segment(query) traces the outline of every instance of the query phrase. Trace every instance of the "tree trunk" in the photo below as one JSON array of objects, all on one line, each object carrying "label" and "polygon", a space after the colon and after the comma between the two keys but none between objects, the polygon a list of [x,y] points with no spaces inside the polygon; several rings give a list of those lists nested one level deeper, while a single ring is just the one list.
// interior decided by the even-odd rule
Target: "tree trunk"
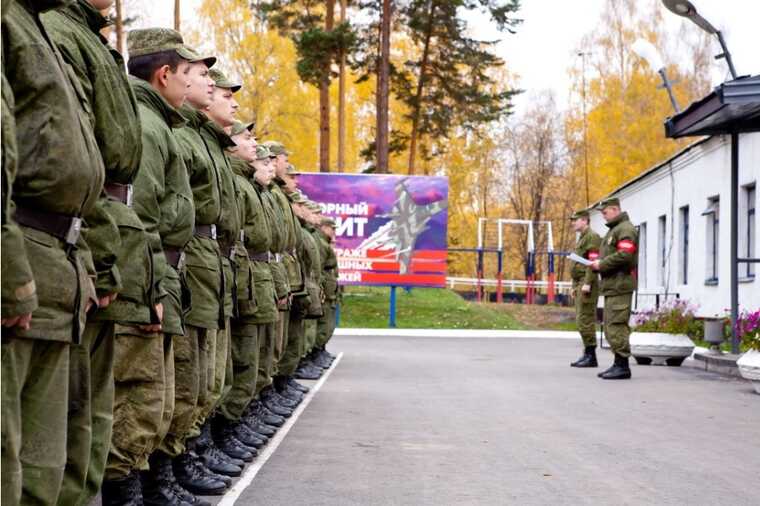
[{"label": "tree trunk", "polygon": [[416,156],[418,140],[418,135],[422,96],[424,88],[433,28],[433,17],[436,6],[434,1],[430,0],[428,12],[428,24],[426,28],[425,39],[422,56],[420,64],[420,70],[414,102],[413,109],[412,129],[410,136],[410,142],[408,168],[408,174],[412,176],[415,172],[416,162]]},{"label": "tree trunk", "polygon": [[181,31],[181,12],[180,8],[181,0],[174,0],[174,29],[177,31]]},{"label": "tree trunk", "polygon": [[123,54],[124,50],[123,43],[123,4],[122,0],[115,0],[115,26],[116,48],[118,52]]},{"label": "tree trunk", "polygon": [[392,0],[383,0],[383,4],[381,24],[381,45],[377,84],[377,132],[376,137],[377,173],[388,173],[389,143],[389,75],[390,53],[390,39],[392,8]]},{"label": "tree trunk", "polygon": [[[346,134],[345,101],[346,88],[345,83],[346,56],[344,51],[341,51],[340,59],[338,109],[338,143],[337,166],[338,172],[345,172],[345,148]],[[345,23],[346,19],[347,0],[340,0],[341,9],[340,18],[340,24]]]},{"label": "tree trunk", "polygon": [[[331,58],[329,57],[324,63],[323,74],[319,88],[320,114],[320,141],[319,168],[320,172],[330,172],[330,98],[329,94],[330,82],[330,70]],[[325,28],[328,32],[333,30],[334,26],[334,12],[335,0],[327,0],[326,5]]]}]

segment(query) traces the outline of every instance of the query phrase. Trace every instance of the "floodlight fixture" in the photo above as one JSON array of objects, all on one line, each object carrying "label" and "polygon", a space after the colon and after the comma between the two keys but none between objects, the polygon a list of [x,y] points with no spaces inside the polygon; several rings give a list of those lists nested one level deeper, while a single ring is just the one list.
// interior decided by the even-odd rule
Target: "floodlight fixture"
[{"label": "floodlight fixture", "polygon": [[676,113],[681,111],[674,94],[673,87],[674,82],[668,78],[666,69],[662,59],[658,51],[655,46],[646,40],[641,38],[636,40],[632,46],[632,50],[649,64],[653,71],[661,76],[663,83],[659,88],[664,88],[668,93],[672,105]]},{"label": "floodlight fixture", "polygon": [[717,59],[725,58],[730,72],[733,79],[737,79],[737,73],[730,53],[724,38],[722,32],[714,27],[710,22],[700,15],[693,3],[688,0],[662,0],[665,7],[675,14],[688,19],[708,33],[717,37],[723,52],[715,57]]}]

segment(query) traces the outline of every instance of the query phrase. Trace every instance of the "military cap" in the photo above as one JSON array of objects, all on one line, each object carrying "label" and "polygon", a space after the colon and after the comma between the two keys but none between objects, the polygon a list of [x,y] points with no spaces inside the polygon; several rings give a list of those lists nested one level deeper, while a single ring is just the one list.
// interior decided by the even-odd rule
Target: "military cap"
[{"label": "military cap", "polygon": [[296,172],[296,171],[295,167],[291,164],[289,164],[286,170],[286,174],[291,175],[295,174]]},{"label": "military cap", "polygon": [[292,202],[296,204],[304,204],[308,201],[307,200],[304,195],[300,190],[297,190],[289,195],[291,199]]},{"label": "military cap", "polygon": [[256,148],[256,160],[263,160],[268,159],[272,156],[269,150],[266,146],[262,145],[258,145]]},{"label": "military cap", "polygon": [[328,226],[334,229],[338,227],[334,219],[330,217],[323,217],[321,220],[320,224],[323,226]]},{"label": "military cap", "polygon": [[223,72],[218,69],[213,69],[209,71],[209,76],[214,80],[216,87],[220,88],[229,89],[234,93],[238,91],[242,88],[241,84],[232,80],[226,76]]},{"label": "military cap", "polygon": [[249,123],[245,124],[239,121],[235,121],[232,126],[230,132],[230,136],[235,136],[240,134],[247,130],[250,132],[254,128],[255,124],[254,122]]},{"label": "military cap", "polygon": [[599,209],[603,209],[609,207],[615,206],[616,207],[620,207],[620,202],[618,198],[611,197],[613,198],[608,198],[601,201],[597,207]]},{"label": "military cap", "polygon": [[281,143],[274,141],[267,141],[263,144],[266,145],[275,156],[283,154],[290,155],[290,152],[286,150],[285,146]]},{"label": "military cap", "polygon": [[130,57],[144,56],[161,52],[174,50],[180,57],[190,62],[197,62],[202,61],[206,62],[209,67],[216,62],[216,58],[209,56],[203,56],[185,45],[181,34],[173,29],[163,28],[149,28],[147,29],[136,29],[129,32],[127,38],[128,51]]},{"label": "military cap", "polygon": [[322,210],[321,205],[313,201],[309,200],[307,200],[305,204],[308,209],[314,212],[321,213]]},{"label": "military cap", "polygon": [[588,210],[580,210],[575,212],[570,216],[570,220],[574,221],[580,218],[590,219],[590,214]]}]

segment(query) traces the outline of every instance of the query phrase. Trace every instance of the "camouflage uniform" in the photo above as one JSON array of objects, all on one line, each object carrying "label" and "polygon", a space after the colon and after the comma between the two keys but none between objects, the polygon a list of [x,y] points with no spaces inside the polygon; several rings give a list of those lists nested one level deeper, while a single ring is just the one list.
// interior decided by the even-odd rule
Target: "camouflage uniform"
[{"label": "camouflage uniform", "polygon": [[636,276],[637,266],[638,234],[636,229],[630,221],[627,213],[622,212],[619,216],[606,224],[609,230],[602,241],[600,256],[599,270],[601,278],[601,292],[605,299],[604,304],[604,319],[605,335],[615,354],[625,357],[630,357],[630,349],[629,338],[630,332],[629,321],[631,313],[632,299],[632,293],[637,289],[637,280]]},{"label": "camouflage uniform", "polygon": [[[577,328],[581,335],[584,346],[589,347],[596,347],[596,310],[599,294],[599,284],[598,275],[589,267],[575,262],[572,267],[571,276],[573,283],[573,293],[575,305]],[[589,227],[579,235],[574,254],[592,261],[598,259],[601,240],[600,236]],[[588,293],[584,293],[581,288],[587,284],[592,290]],[[574,214],[576,218],[582,216]]]},{"label": "camouflage uniform", "polygon": [[[322,255],[324,259],[323,268],[323,288],[325,296],[325,301],[323,306],[324,312],[324,316],[320,318],[318,324],[316,345],[317,349],[324,350],[328,342],[334,333],[336,325],[336,313],[340,295],[338,283],[338,268],[337,257],[333,248],[331,239],[320,231],[319,234],[323,242],[322,247]],[[328,225],[335,224],[332,221],[323,222]]]},{"label": "camouflage uniform", "polygon": [[4,319],[32,312],[31,329],[3,329],[2,356],[2,504],[56,504],[66,461],[66,442],[70,343],[80,343],[85,322],[87,304],[96,302],[93,280],[94,266],[85,241],[79,236],[78,217],[96,222],[99,216],[95,206],[105,178],[103,166],[89,118],[82,106],[82,93],[45,31],[39,17],[41,11],[64,6],[68,2],[49,0],[43,3],[29,0],[3,1],[2,37],[3,92],[3,141],[2,310]]},{"label": "camouflage uniform", "polygon": [[158,298],[151,284],[152,269],[149,249],[141,221],[131,206],[131,184],[139,167],[141,152],[141,131],[136,100],[128,81],[121,55],[109,47],[99,31],[109,23],[87,0],[79,0],[64,10],[43,14],[43,22],[67,63],[72,67],[85,94],[106,171],[105,197],[97,202],[104,219],[96,226],[90,226],[85,236],[91,249],[98,274],[97,290],[100,296],[119,290],[119,297],[106,308],[94,313],[88,320],[81,345],[72,348],[70,367],[70,393],[67,462],[63,485],[59,501],[64,504],[88,504],[100,489],[111,439],[114,390],[113,377],[114,339],[115,323],[126,325],[160,323],[154,308]]}]

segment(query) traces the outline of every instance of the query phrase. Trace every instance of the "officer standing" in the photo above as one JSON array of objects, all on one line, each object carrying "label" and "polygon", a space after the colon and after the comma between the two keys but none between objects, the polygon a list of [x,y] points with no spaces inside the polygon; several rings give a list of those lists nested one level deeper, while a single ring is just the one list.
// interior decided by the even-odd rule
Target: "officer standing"
[{"label": "officer standing", "polygon": [[[598,366],[596,354],[596,311],[599,294],[599,284],[598,275],[588,266],[574,262],[571,273],[577,327],[582,339],[584,347],[584,353],[580,358],[571,364],[572,367],[589,368]],[[579,235],[574,253],[579,256],[588,260],[593,261],[598,259],[601,240],[600,236],[591,229],[589,211],[583,210],[575,213],[570,217],[574,231]]]},{"label": "officer standing", "polygon": [[2,362],[2,504],[57,504],[66,461],[66,449],[70,344],[80,342],[88,310],[97,303],[95,288],[89,275],[95,275],[87,245],[80,235],[82,220],[90,217],[104,185],[104,167],[87,113],[82,109],[67,69],[40,20],[40,12],[65,6],[69,2],[2,1],[2,69],[7,82],[3,82],[3,132],[2,323],[3,327]]},{"label": "officer standing", "polygon": [[599,206],[609,229],[602,242],[599,260],[593,261],[592,268],[601,274],[601,292],[604,297],[604,321],[605,333],[614,353],[614,362],[612,366],[598,375],[603,379],[631,379],[631,372],[629,367],[630,347],[629,339],[630,333],[629,321],[631,313],[632,293],[637,289],[637,264],[638,234],[636,229],[630,221],[627,213],[621,210],[619,199],[611,197],[601,202]]},{"label": "officer standing", "polygon": [[332,218],[322,217],[320,223],[320,235],[325,243],[323,247],[324,265],[324,283],[323,288],[325,296],[324,305],[324,316],[318,322],[316,350],[314,359],[318,365],[327,366],[334,360],[335,356],[328,352],[326,347],[336,328],[336,320],[340,294],[338,264],[334,248],[336,223]]}]

